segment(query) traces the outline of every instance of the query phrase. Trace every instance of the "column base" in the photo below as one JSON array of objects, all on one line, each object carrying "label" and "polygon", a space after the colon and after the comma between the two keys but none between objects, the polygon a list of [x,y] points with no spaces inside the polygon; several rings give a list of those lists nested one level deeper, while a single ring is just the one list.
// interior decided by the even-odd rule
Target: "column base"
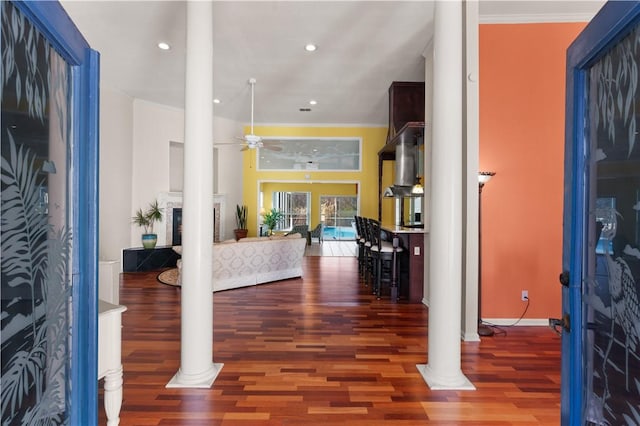
[{"label": "column base", "polygon": [[438,377],[428,364],[418,364],[417,367],[430,389],[435,390],[476,390],[475,386],[461,373],[454,378],[450,379],[446,379],[442,377]]},{"label": "column base", "polygon": [[167,384],[165,388],[210,388],[221,370],[224,364],[220,363],[212,363],[209,369],[203,373],[196,375],[185,375],[180,369]]}]

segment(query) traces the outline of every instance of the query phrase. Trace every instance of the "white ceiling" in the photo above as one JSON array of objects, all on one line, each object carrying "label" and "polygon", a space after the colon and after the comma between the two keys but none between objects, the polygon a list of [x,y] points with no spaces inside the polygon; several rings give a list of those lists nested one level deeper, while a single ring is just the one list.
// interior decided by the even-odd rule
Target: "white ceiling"
[{"label": "white ceiling", "polygon": [[[424,81],[424,61],[422,54],[431,37],[433,25],[433,1],[215,1],[213,9],[214,42],[214,96],[223,102],[214,106],[214,115],[248,123],[250,116],[250,92],[247,80],[257,78],[255,116],[256,123],[353,124],[386,125],[388,120],[388,88],[392,81]],[[64,7],[92,47],[101,53],[101,84],[126,93],[133,97],[180,108],[184,106],[184,79],[186,3],[181,1],[75,1],[61,1]],[[482,1],[479,6],[481,22],[571,21],[589,20],[601,6],[603,1]],[[319,49],[311,54],[302,48],[309,42],[317,43]],[[159,41],[166,41],[173,47],[168,51],[161,51],[156,46]],[[312,108],[311,112],[300,112],[299,108]],[[311,99],[317,100],[317,106],[308,105]]]}]

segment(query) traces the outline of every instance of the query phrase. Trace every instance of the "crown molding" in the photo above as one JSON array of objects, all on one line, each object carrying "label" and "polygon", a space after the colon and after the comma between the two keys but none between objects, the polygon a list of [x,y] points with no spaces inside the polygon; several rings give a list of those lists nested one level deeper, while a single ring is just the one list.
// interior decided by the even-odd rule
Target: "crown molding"
[{"label": "crown molding", "polygon": [[494,15],[480,15],[479,20],[480,24],[509,24],[532,23],[565,23],[588,22],[596,15],[588,13],[575,14],[571,13],[565,14],[528,14]]}]

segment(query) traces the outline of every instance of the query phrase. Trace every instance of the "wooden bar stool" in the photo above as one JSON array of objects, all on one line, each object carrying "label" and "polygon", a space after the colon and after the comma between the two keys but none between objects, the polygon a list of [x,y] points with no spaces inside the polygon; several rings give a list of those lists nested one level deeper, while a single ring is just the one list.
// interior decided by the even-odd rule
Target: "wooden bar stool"
[{"label": "wooden bar stool", "polygon": [[371,224],[372,219],[362,217],[362,222],[365,240],[363,250],[364,248],[364,254],[363,256],[364,260],[363,265],[364,271],[363,278],[365,285],[371,284],[372,289],[375,283],[375,277],[374,270],[375,266],[373,256],[371,249],[373,245],[373,232]]},{"label": "wooden bar stool", "polygon": [[392,301],[398,301],[398,295],[399,259],[397,254],[404,250],[399,245],[399,239],[395,236],[391,242],[383,238],[383,231],[378,221],[370,219],[370,224],[372,236],[371,256],[373,260],[374,282],[374,292],[379,300],[382,293],[382,283],[388,283],[390,290],[390,296]]},{"label": "wooden bar stool", "polygon": [[361,278],[364,276],[364,270],[365,258],[364,247],[366,240],[364,234],[362,221],[362,217],[356,215],[355,217],[354,215],[356,227],[357,236],[356,234],[356,241],[358,248],[358,271]]}]

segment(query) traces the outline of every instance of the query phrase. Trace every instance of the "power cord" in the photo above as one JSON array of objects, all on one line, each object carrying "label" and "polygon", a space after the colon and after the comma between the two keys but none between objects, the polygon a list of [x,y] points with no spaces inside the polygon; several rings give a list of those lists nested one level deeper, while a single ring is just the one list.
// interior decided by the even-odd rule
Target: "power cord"
[{"label": "power cord", "polygon": [[502,335],[506,336],[507,334],[506,330],[503,330],[503,328],[507,328],[515,326],[523,319],[527,312],[530,304],[530,300],[527,295],[526,300],[526,305],[522,314],[516,321],[511,324],[503,325],[497,325],[489,322],[481,321],[482,324],[494,329],[494,335]]}]

